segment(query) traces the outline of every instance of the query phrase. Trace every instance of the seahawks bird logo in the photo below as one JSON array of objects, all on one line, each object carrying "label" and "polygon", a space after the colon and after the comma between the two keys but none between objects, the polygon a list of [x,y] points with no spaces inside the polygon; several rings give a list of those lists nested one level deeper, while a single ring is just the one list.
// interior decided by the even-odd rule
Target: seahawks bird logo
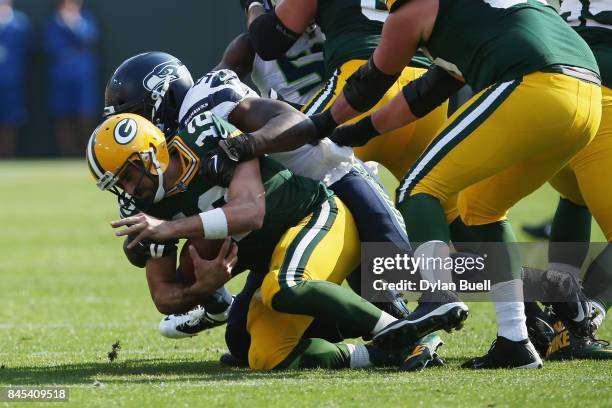
[{"label": "seahawks bird logo", "polygon": [[150,91],[157,89],[166,81],[171,82],[175,81],[185,76],[185,66],[181,64],[178,59],[173,59],[175,60],[168,61],[158,65],[144,78],[143,83],[144,88]]},{"label": "seahawks bird logo", "polygon": [[119,122],[116,126],[114,130],[114,137],[117,143],[124,145],[129,143],[133,140],[136,135],[138,128],[137,124],[135,120],[130,118],[125,118]]}]

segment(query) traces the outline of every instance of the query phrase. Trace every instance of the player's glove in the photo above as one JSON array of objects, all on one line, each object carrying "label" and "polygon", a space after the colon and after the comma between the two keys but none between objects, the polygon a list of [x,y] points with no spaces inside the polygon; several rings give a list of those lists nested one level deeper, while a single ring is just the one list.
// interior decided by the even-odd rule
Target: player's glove
[{"label": "player's glove", "polygon": [[256,3],[258,3],[263,6],[262,1],[263,0],[240,0],[240,4],[243,10],[247,11],[251,4]]},{"label": "player's glove", "polygon": [[253,159],[255,156],[255,145],[254,138],[247,134],[240,134],[240,135],[220,141],[218,146],[225,154],[229,159],[237,163],[247,161]]},{"label": "player's glove", "polygon": [[178,241],[174,240],[160,243],[147,240],[140,241],[134,248],[128,250],[127,245],[131,242],[131,238],[127,235],[123,245],[124,253],[131,264],[139,268],[144,268],[146,265],[146,261],[151,258],[160,258],[172,255],[177,252],[177,247]]},{"label": "player's glove", "polygon": [[310,115],[310,119],[315,129],[315,136],[311,142],[319,142],[317,141],[324,138],[330,136],[338,124],[334,119],[329,109],[325,111],[311,116]]},{"label": "player's glove", "polygon": [[373,138],[380,134],[373,125],[370,116],[368,116],[353,124],[342,126],[337,128],[329,138],[334,142],[340,145],[356,147],[365,145]]},{"label": "player's glove", "polygon": [[228,187],[233,177],[234,172],[237,165],[237,161],[231,160],[222,148],[217,148],[206,154],[200,166],[200,176],[212,184],[224,187]]}]

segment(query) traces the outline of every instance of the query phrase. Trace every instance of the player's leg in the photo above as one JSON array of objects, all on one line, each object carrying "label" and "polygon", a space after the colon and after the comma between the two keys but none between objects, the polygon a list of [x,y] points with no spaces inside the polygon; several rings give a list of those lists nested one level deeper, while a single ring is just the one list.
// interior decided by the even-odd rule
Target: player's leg
[{"label": "player's leg", "polygon": [[[564,181],[571,178],[565,173],[561,173],[556,177],[554,186],[565,196],[574,203],[586,205],[602,230],[608,242],[612,242],[612,192],[608,189],[601,189],[601,180],[609,180],[612,176],[612,89],[603,86],[602,111],[602,120],[597,133],[591,143],[575,155],[572,159],[569,166],[575,176],[576,184]],[[584,278],[585,293],[587,297],[594,300],[594,305],[598,313],[595,324],[600,323],[610,304],[610,294],[612,290],[612,251],[608,245],[589,267]],[[575,269],[569,268],[570,272],[577,274],[579,266]]]},{"label": "player's leg", "polygon": [[[478,225],[476,236],[482,241],[502,242],[511,240],[510,229],[502,222],[506,212],[514,203],[546,181],[577,151],[591,139],[599,121],[598,88],[571,78],[551,74],[535,73],[518,80],[497,84],[475,96],[470,102],[451,117],[447,125],[434,140],[410,171],[398,190],[399,208],[405,218],[408,231],[413,241],[426,242],[424,251],[432,252],[432,247],[441,256],[448,252],[449,231],[441,202],[472,185],[479,182],[481,190],[486,185],[489,177],[528,159],[550,152],[545,166],[540,164],[542,174],[529,174],[516,185],[516,179],[508,177],[509,184],[489,183],[493,195],[468,197],[461,192],[459,206],[463,205],[462,219],[467,225]],[[522,302],[506,302],[508,307],[498,311],[498,321],[504,326],[504,320],[520,326],[518,333],[527,339]],[[521,294],[518,265],[514,266],[511,261],[508,266],[506,275],[499,278],[506,283],[495,288],[494,299],[514,293]],[[450,282],[449,270],[433,270],[430,278]],[[531,108],[535,100],[543,108],[537,111]],[[516,255],[509,251],[505,257],[509,260],[515,259]],[[498,349],[507,348],[504,342],[498,342]]]},{"label": "player's leg", "polygon": [[280,241],[273,254],[269,273],[264,280],[261,290],[262,301],[265,305],[283,313],[298,314],[331,320],[343,326],[352,328],[363,336],[374,335],[376,340],[384,347],[406,345],[407,339],[413,341],[436,330],[453,328],[460,323],[462,316],[452,314],[452,311],[438,318],[421,319],[415,322],[405,319],[398,320],[357,295],[351,290],[340,285],[359,263],[359,242],[357,230],[351,214],[339,199],[332,197],[299,225],[287,231]]},{"label": "player's leg", "polygon": [[[348,208],[353,216],[359,233],[359,238],[362,243],[377,242],[386,242],[397,247],[399,251],[406,252],[410,251],[410,245],[406,233],[403,219],[382,187],[368,172],[362,163],[358,162],[351,171],[330,187],[334,192]],[[375,299],[367,298],[379,308],[398,318],[405,318],[409,314],[405,304],[395,291],[387,291],[376,295]],[[362,295],[361,289],[362,283],[361,270],[358,268],[346,278],[349,285],[357,294]]]},{"label": "player's leg", "polygon": [[251,341],[249,352],[249,366],[256,370],[314,368],[340,369],[347,368],[359,368],[375,366],[399,366],[406,370],[417,370],[436,360],[436,350],[442,343],[441,339],[434,333],[414,343],[409,342],[397,350],[385,351],[371,344],[366,345],[342,343],[334,343],[322,338],[307,337],[314,320],[310,316],[287,314],[276,311],[264,305],[259,297],[255,296],[250,303],[247,326]]}]

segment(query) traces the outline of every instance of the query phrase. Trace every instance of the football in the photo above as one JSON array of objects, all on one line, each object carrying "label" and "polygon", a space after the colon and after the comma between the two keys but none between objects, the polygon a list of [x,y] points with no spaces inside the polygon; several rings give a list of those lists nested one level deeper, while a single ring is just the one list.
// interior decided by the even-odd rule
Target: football
[{"label": "football", "polygon": [[224,241],[222,240],[209,240],[202,238],[191,238],[186,241],[181,250],[179,260],[178,272],[183,278],[185,284],[190,285],[195,282],[194,266],[188,249],[190,245],[194,246],[198,252],[201,258],[209,260],[216,258]]}]

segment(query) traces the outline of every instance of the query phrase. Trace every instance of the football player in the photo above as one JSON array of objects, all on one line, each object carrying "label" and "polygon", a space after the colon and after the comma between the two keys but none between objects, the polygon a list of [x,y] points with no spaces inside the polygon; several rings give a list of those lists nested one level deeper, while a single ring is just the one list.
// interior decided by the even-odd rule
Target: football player
[{"label": "football player", "polygon": [[[414,242],[424,242],[421,248],[424,253],[448,253],[449,231],[442,205],[458,196],[458,207],[461,219],[477,240],[483,242],[513,242],[514,238],[506,217],[507,210],[516,202],[544,183],[592,139],[598,129],[601,116],[601,92],[599,72],[595,59],[587,44],[558,18],[555,12],[542,1],[529,0],[508,2],[494,0],[462,1],[428,0],[389,0],[387,4],[391,12],[384,25],[382,39],[371,59],[347,80],[347,84],[330,109],[314,120],[320,134],[372,108],[396,80],[419,46],[431,56],[436,65],[423,76],[409,84],[384,107],[354,124],[339,128],[334,140],[350,145],[363,145],[370,139],[414,121],[434,109],[466,82],[479,93],[451,117],[404,178],[397,192],[397,201]],[[517,253],[510,245],[503,250],[508,260],[505,270],[499,270],[492,292],[498,323],[498,338],[486,355],[466,362],[467,368],[540,367],[542,363],[527,336]],[[451,280],[447,269],[432,270],[429,279],[447,282]],[[539,31],[537,35],[528,35],[522,28],[524,23]],[[244,150],[234,146],[236,153]]]},{"label": "football player", "polygon": [[[208,111],[202,111],[187,122],[168,143],[160,130],[143,117],[132,114],[117,114],[106,119],[92,134],[87,149],[87,162],[99,188],[119,195],[121,189],[128,194],[136,207],[147,211],[111,223],[113,228],[127,227],[116,232],[117,236],[132,236],[127,248],[133,248],[144,239],[165,242],[176,239],[201,236],[207,239],[226,239],[216,260],[204,262],[193,247],[189,248],[194,263],[196,282],[189,286],[168,283],[175,273],[176,251],[147,261],[146,269],[152,296],[157,305],[168,309],[192,303],[214,292],[230,278],[233,270],[259,270],[262,264],[267,266],[261,286],[249,304],[247,327],[251,340],[248,357],[250,368],[258,370],[317,367],[333,368],[364,367],[375,365],[401,365],[411,354],[414,342],[438,329],[450,329],[466,317],[460,309],[444,323],[434,317],[414,322],[404,319],[397,319],[339,285],[359,264],[359,240],[356,226],[349,211],[323,183],[293,174],[271,158],[263,157],[239,164],[227,184],[213,184],[203,175],[205,161],[215,161],[219,141],[239,132],[236,128]],[[371,345],[333,344],[322,339],[302,337],[315,318],[342,323],[362,336],[374,335]]]},{"label": "football player", "polygon": [[[612,239],[612,196],[608,189],[601,189],[598,181],[612,178],[612,16],[612,0],[593,1],[563,0],[560,5],[560,14],[589,45],[597,61],[602,77],[602,117],[599,129],[591,142],[574,156],[569,163],[550,180],[551,184],[561,195],[551,229],[549,257],[549,269],[570,274],[578,282],[582,264],[589,244],[580,245],[581,241],[587,243],[590,239],[591,212],[604,233],[608,244],[587,269],[584,278],[584,293],[586,297],[575,303],[553,304],[554,321],[550,322],[556,329],[557,334],[547,354],[547,358],[555,359],[576,358],[612,358],[609,348],[593,340],[593,334],[601,324],[612,303],[612,246],[609,244]],[[591,304],[595,315],[591,320]],[[557,323],[556,318],[561,318],[562,323]]]},{"label": "football player", "polygon": [[[360,0],[338,0],[334,1],[302,0],[284,0],[277,2],[274,11],[266,13],[262,4],[257,0],[242,0],[241,4],[247,9],[247,18],[250,23],[248,31],[250,41],[258,55],[264,60],[273,60],[285,54],[311,25],[313,20],[322,31],[326,38],[323,48],[325,63],[325,83],[319,92],[301,110],[309,116],[322,112],[329,106],[341,92],[349,76],[370,57],[380,40],[382,27],[388,13],[382,1],[364,2]],[[439,108],[415,123],[384,135],[373,144],[355,149],[356,154],[362,161],[373,161],[383,164],[397,179],[401,179],[410,166],[433,137],[446,118],[447,104]],[[418,53],[411,61],[383,98],[379,106],[400,92],[403,86],[423,74],[431,62],[423,55]]]},{"label": "football player", "polygon": [[[317,93],[322,86],[324,79],[323,45],[325,38],[320,28],[313,23],[300,37],[292,47],[282,56],[274,60],[266,61],[256,54],[250,42],[247,34],[242,34],[236,37],[227,47],[220,63],[214,70],[225,69],[233,70],[241,80],[249,73],[261,96],[269,98],[282,100],[297,108],[301,108]],[[267,11],[271,11],[277,2],[273,0],[262,0],[263,8]],[[248,13],[249,22],[259,14]]]},{"label": "football player", "polygon": [[[107,112],[140,112],[166,130],[166,135],[171,137],[179,124],[185,125],[201,112],[209,110],[242,130],[251,131],[251,136],[272,138],[281,133],[288,134],[292,143],[302,138],[303,129],[295,126],[304,120],[304,115],[282,102],[259,98],[257,94],[239,80],[234,72],[227,70],[214,71],[204,76],[185,92],[175,85],[181,82],[180,74],[188,71],[175,57],[162,53],[144,53],[129,59],[120,65],[107,85],[106,94]],[[403,249],[408,249],[409,245],[402,219],[383,189],[367,172],[360,162],[356,161],[349,148],[340,148],[328,140],[324,140],[315,146],[305,145],[294,151],[275,154],[273,157],[298,174],[318,180],[323,180],[349,207],[356,220],[361,240],[365,242],[391,242]],[[175,337],[193,334],[199,330],[209,327],[208,321],[225,321],[226,315],[216,314],[205,319],[199,319],[203,312],[199,307],[194,313],[176,314],[161,321],[162,333]],[[400,300],[391,302],[381,302],[376,304],[396,317],[405,316],[407,311]],[[151,72],[160,72],[160,67],[166,67],[167,76],[156,75],[159,87],[152,90],[142,86],[153,82]],[[360,286],[359,274],[352,274],[349,283],[359,294]],[[220,168],[210,168],[207,174],[218,173]],[[160,254],[160,251],[146,251],[148,256]]]}]

